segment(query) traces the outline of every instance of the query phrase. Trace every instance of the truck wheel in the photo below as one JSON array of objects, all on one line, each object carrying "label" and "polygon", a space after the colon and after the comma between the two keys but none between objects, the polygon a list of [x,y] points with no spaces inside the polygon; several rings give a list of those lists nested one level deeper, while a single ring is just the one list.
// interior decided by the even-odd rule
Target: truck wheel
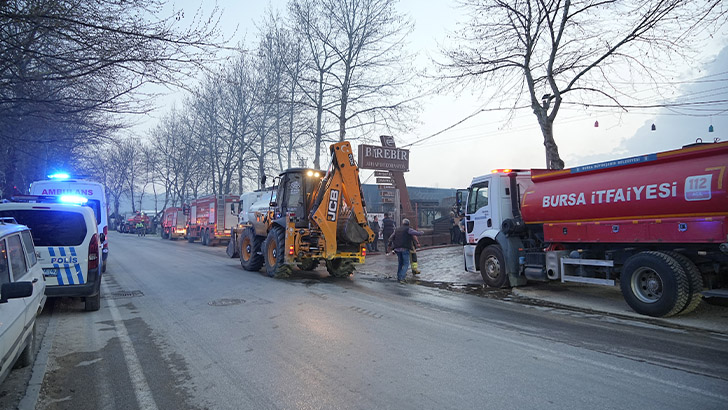
[{"label": "truck wheel", "polygon": [[95,296],[93,296],[85,297],[85,305],[84,310],[87,311],[98,311],[100,308],[100,289]]},{"label": "truck wheel", "polygon": [[290,276],[291,270],[291,266],[284,264],[285,252],[285,230],[281,227],[276,225],[271,228],[265,241],[263,244],[266,273],[269,277],[284,278]]},{"label": "truck wheel", "polygon": [[189,243],[193,243],[195,240],[194,236],[191,235],[191,232],[188,232],[187,240]]},{"label": "truck wheel", "polygon": [[672,257],[678,262],[685,272],[687,276],[689,288],[688,299],[687,304],[679,314],[686,314],[691,312],[699,306],[702,300],[703,281],[701,273],[697,266],[686,256],[677,252],[664,252]]},{"label": "truck wheel", "polygon": [[655,317],[665,317],[674,315],[682,310],[687,304],[690,287],[686,272],[676,259],[662,252],[646,251],[634,255],[627,260],[622,268],[620,279],[621,290],[625,300],[635,312]]},{"label": "truck wheel", "polygon": [[355,268],[353,261],[348,259],[338,258],[330,260],[326,260],[326,266],[327,270],[331,276],[336,277],[348,277],[354,272]]},{"label": "truck wheel", "polygon": [[200,235],[200,242],[203,246],[207,246],[207,230],[201,230]]},{"label": "truck wheel", "polygon": [[240,262],[243,269],[249,271],[259,271],[264,262],[264,258],[261,252],[262,239],[256,235],[253,229],[246,229],[241,236]]},{"label": "truck wheel", "polygon": [[495,288],[500,288],[507,287],[509,284],[508,276],[505,270],[505,264],[503,254],[501,248],[496,245],[488,245],[481,253],[479,261],[480,263],[480,272],[483,279],[487,286]]},{"label": "truck wheel", "polygon": [[319,259],[314,259],[308,258],[310,259],[304,259],[298,264],[298,268],[301,270],[307,271],[311,271],[317,268],[319,264]]},{"label": "truck wheel", "polygon": [[28,343],[21,353],[13,367],[14,369],[26,367],[32,364],[34,358],[36,341],[36,326],[34,322],[32,329],[28,338]]}]

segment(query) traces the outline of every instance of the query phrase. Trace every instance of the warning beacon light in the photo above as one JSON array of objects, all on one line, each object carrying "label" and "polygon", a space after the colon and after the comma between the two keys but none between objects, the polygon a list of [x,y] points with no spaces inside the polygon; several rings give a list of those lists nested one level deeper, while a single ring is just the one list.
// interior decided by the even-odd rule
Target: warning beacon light
[{"label": "warning beacon light", "polygon": [[59,200],[64,203],[79,204],[84,204],[88,202],[87,198],[75,195],[64,195],[60,196]]},{"label": "warning beacon light", "polygon": [[67,179],[71,177],[66,173],[56,173],[54,174],[48,175],[48,178],[51,179]]}]

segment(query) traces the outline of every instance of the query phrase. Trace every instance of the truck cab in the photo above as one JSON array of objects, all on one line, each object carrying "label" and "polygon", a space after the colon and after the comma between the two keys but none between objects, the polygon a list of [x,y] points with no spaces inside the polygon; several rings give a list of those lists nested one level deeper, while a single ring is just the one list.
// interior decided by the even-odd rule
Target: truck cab
[{"label": "truck cab", "polygon": [[[490,245],[499,245],[502,252],[516,254],[520,245],[520,240],[508,237],[501,231],[505,220],[507,224],[512,223],[518,215],[518,208],[520,201],[526,190],[531,185],[530,172],[521,170],[497,169],[488,174],[475,177],[468,188],[463,208],[465,220],[466,243],[464,247],[464,254],[465,270],[472,272],[480,271],[487,283],[501,280],[513,286],[517,285],[520,280],[515,276],[518,269],[518,263],[509,263],[505,266],[503,255],[497,258],[497,250]],[[515,174],[516,188],[516,196],[512,198],[511,174]],[[511,275],[510,281],[502,276],[503,272]],[[505,261],[518,261],[518,257],[513,258],[505,258]],[[514,204],[517,208],[514,216]],[[487,254],[482,253],[488,248]]]}]

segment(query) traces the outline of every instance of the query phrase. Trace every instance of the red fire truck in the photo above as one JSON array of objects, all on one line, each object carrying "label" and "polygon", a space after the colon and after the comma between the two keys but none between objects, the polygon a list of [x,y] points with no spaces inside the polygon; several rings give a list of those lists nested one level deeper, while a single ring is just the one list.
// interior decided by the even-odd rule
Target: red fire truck
[{"label": "red fire truck", "polygon": [[186,229],[187,219],[184,213],[183,207],[170,207],[165,209],[162,216],[161,225],[161,238],[166,239],[175,240],[186,236]]},{"label": "red fire truck", "polygon": [[490,174],[474,178],[469,188],[465,209],[467,244],[463,247],[466,270],[480,272],[486,284],[493,287],[520,286],[529,281],[569,281],[620,287],[625,300],[636,312],[652,316],[668,316],[687,313],[695,309],[703,296],[715,298],[728,296],[728,142],[689,145],[681,149],[559,170],[495,170]]},{"label": "red fire truck", "polygon": [[191,201],[187,223],[187,238],[189,242],[195,242],[198,238],[203,245],[211,246],[215,244],[223,243],[227,244],[230,239],[231,230],[237,225],[238,219],[236,206],[239,200],[239,196],[227,194],[228,195],[212,195],[199,198]]}]

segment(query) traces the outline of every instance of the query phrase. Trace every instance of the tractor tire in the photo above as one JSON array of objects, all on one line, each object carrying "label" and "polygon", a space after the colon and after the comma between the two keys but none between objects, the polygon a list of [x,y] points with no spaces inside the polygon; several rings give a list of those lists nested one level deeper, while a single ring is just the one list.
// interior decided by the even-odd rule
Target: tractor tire
[{"label": "tractor tire", "polygon": [[261,237],[257,236],[252,228],[247,228],[241,236],[240,240],[241,244],[239,252],[241,265],[244,270],[251,271],[259,271],[264,263],[264,257],[261,251],[263,240]]},{"label": "tractor tire", "polygon": [[310,271],[314,270],[318,267],[319,263],[319,259],[304,259],[297,265],[300,270],[306,271]]},{"label": "tractor tire", "polygon": [[681,311],[687,306],[690,289],[690,284],[686,272],[678,261],[667,253],[652,251],[646,251],[630,256],[623,266],[620,278],[620,285],[624,299],[635,312],[654,317],[665,317],[674,315]]},{"label": "tractor tire", "polygon": [[505,264],[503,254],[501,248],[497,245],[488,245],[481,253],[479,261],[480,263],[480,272],[483,279],[487,286],[494,288],[505,288],[509,286],[509,281],[508,276],[505,270]]},{"label": "tractor tire", "polygon": [[281,278],[285,278],[290,276],[292,270],[290,266],[284,263],[285,257],[285,229],[275,224],[270,230],[266,239],[263,244],[264,263],[267,275],[270,277]]},{"label": "tractor tire", "polygon": [[696,265],[686,256],[677,252],[664,252],[668,255],[674,258],[681,266],[687,275],[689,287],[688,300],[686,306],[678,313],[680,315],[689,313],[695,310],[700,304],[702,300],[703,281],[701,273]]},{"label": "tractor tire", "polygon": [[354,272],[355,268],[354,263],[352,260],[340,258],[336,258],[331,260],[326,260],[326,266],[327,270],[331,276],[341,278],[349,277]]}]

